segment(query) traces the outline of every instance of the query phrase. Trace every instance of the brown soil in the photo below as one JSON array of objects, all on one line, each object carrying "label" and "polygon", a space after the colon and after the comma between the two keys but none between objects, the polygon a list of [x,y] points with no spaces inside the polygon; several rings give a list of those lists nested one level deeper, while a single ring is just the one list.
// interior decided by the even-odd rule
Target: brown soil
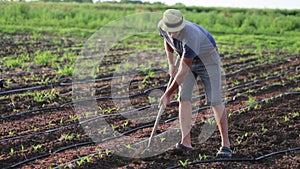
[{"label": "brown soil", "polygon": [[[300,65],[299,55],[291,55],[284,53],[274,53],[264,52],[262,56],[258,56],[254,54],[234,55],[223,57],[222,61],[226,72],[227,96],[226,108],[229,114],[229,134],[234,153],[231,160],[221,160],[215,158],[215,154],[220,145],[220,137],[217,129],[204,143],[199,143],[198,137],[206,123],[203,122],[213,115],[206,109],[195,111],[195,124],[192,129],[192,139],[195,150],[191,153],[187,154],[175,149],[173,143],[180,140],[171,140],[167,138],[179,138],[178,130],[173,128],[178,127],[178,104],[175,102],[168,106],[164,112],[157,130],[157,134],[166,134],[161,137],[157,136],[153,141],[152,152],[157,155],[139,155],[147,143],[134,144],[149,138],[157,112],[156,108],[149,108],[156,105],[148,97],[151,92],[142,92],[155,87],[161,91],[167,82],[168,78],[166,73],[157,72],[154,77],[147,77],[149,82],[142,82],[146,78],[146,74],[140,74],[131,79],[129,92],[132,97],[121,99],[117,102],[122,106],[116,109],[116,102],[110,98],[111,92],[110,84],[118,82],[111,80],[97,80],[94,85],[96,102],[102,110],[87,117],[79,116],[72,102],[72,76],[59,76],[51,65],[34,65],[32,59],[25,62],[23,66],[8,68],[1,64],[5,88],[0,90],[0,153],[0,168],[54,168],[59,166],[73,168],[100,168],[106,169],[117,168],[121,169],[160,168],[174,167],[187,160],[191,163],[187,168],[300,168],[300,123],[299,65]],[[81,52],[74,39],[51,37],[40,39],[24,35],[0,35],[3,40],[0,56],[14,57],[27,52],[31,58],[36,50],[44,51],[49,50],[60,56],[70,50],[76,54]],[[132,52],[132,49],[115,49],[107,56],[106,67],[101,69],[97,79],[112,76],[110,68],[121,61],[126,54]],[[104,121],[110,126],[115,126],[114,131],[110,130],[96,133],[92,130],[87,130],[85,126]],[[34,100],[34,95],[28,92],[50,93],[54,89],[54,98],[38,102]],[[269,62],[258,62],[260,57],[267,57],[276,54],[279,58]],[[114,133],[122,133],[130,131],[125,137],[106,139]],[[136,116],[131,115],[131,119],[126,118],[126,114],[117,114],[136,109]],[[205,98],[195,99],[196,107],[204,107]],[[160,152],[162,142],[169,146],[166,151]],[[299,148],[293,151],[288,151],[272,155],[271,153],[287,150],[295,148]],[[199,93],[204,93],[200,81],[198,87]],[[93,121],[84,123],[84,119],[98,118]],[[129,157],[122,156],[116,151],[127,153]],[[65,60],[57,64],[64,65],[70,61]],[[97,143],[92,135],[100,137]],[[264,158],[255,160],[265,155],[271,155]],[[90,157],[81,160],[78,158],[86,156]],[[48,79],[50,83],[40,83]],[[82,102],[78,104],[84,105],[89,102]],[[254,101],[258,104],[249,106]],[[59,45],[53,42],[62,41]],[[165,122],[173,117],[173,121]],[[243,58],[242,62],[239,58]]]}]

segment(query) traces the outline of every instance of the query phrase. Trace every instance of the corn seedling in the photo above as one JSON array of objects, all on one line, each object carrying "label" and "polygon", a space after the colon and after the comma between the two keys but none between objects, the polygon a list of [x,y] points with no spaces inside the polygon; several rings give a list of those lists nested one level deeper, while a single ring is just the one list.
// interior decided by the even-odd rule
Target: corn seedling
[{"label": "corn seedling", "polygon": [[240,145],[243,140],[247,137],[248,137],[248,132],[246,132],[246,133],[237,139],[237,144]]},{"label": "corn seedling", "polygon": [[164,137],[160,137],[160,141],[163,142],[167,139]]},{"label": "corn seedling", "polygon": [[78,161],[76,161],[76,163],[79,167],[80,166],[83,164],[84,160],[85,159],[81,159]]},{"label": "corn seedling", "polygon": [[127,144],[126,147],[126,148],[131,149],[132,149],[131,144]]},{"label": "corn seedling", "polygon": [[209,157],[207,155],[203,154],[204,155],[200,154],[198,156],[200,161],[201,160],[205,160]]},{"label": "corn seedling", "polygon": [[34,126],[31,126],[31,127],[34,131],[34,132],[38,131],[38,128]]},{"label": "corn seedling", "polygon": [[60,122],[58,123],[63,124],[63,118],[61,116],[60,121]]},{"label": "corn seedling", "polygon": [[40,145],[34,145],[31,147],[35,150],[33,151],[36,151],[42,148],[42,145],[38,144]]},{"label": "corn seedling", "polygon": [[116,131],[117,127],[116,125],[112,124],[111,126],[113,131]]},{"label": "corn seedling", "polygon": [[263,123],[261,126],[261,131],[264,133],[268,131],[268,129],[264,127]]},{"label": "corn seedling", "polygon": [[103,153],[99,151],[98,153],[98,157],[101,158],[105,157],[104,156],[104,154]]},{"label": "corn seedling", "polygon": [[78,118],[76,115],[69,115],[70,120],[73,120],[71,121],[76,122]]},{"label": "corn seedling", "polygon": [[208,120],[207,118],[207,123],[211,125],[215,124],[215,119],[211,118],[209,118]]},{"label": "corn seedling", "polygon": [[81,136],[81,134],[77,133],[76,136],[76,138],[80,138]]},{"label": "corn seedling", "polygon": [[246,103],[247,106],[253,105],[256,101],[254,97],[250,95],[248,97],[248,101]]},{"label": "corn seedling", "polygon": [[40,91],[34,93],[34,101],[38,102],[42,102],[47,101],[45,102],[49,103],[53,100],[56,99],[55,89],[53,89],[49,92],[45,92],[45,91],[40,92]]},{"label": "corn seedling", "polygon": [[10,155],[13,155],[14,153],[14,149],[12,147],[10,150]]},{"label": "corn seedling", "polygon": [[89,163],[90,161],[91,163],[91,160],[93,156],[93,155],[89,156],[86,156],[82,159],[85,161]]},{"label": "corn seedling", "polygon": [[288,114],[292,115],[293,118],[299,117],[300,113],[299,115],[299,112],[293,112]]},{"label": "corn seedling", "polygon": [[104,129],[98,129],[98,133],[101,134],[106,134],[107,132],[107,127],[102,128]]},{"label": "corn seedling", "polygon": [[106,148],[105,153],[107,156],[110,155],[111,151],[107,149]]},{"label": "corn seedling", "polygon": [[75,137],[74,136],[72,133],[71,135],[67,134],[66,136],[65,134],[65,140],[71,140]]},{"label": "corn seedling", "polygon": [[128,126],[129,122],[127,119],[123,124],[123,128],[124,127]]},{"label": "corn seedling", "polygon": [[24,145],[21,145],[21,150],[22,154],[23,154],[25,150]]},{"label": "corn seedling", "polygon": [[90,116],[94,113],[90,112],[86,112],[85,115],[86,118],[92,117]]},{"label": "corn seedling", "polygon": [[15,135],[14,134],[14,132],[12,131],[10,131],[8,132],[9,136]]},{"label": "corn seedling", "polygon": [[187,167],[189,164],[189,159],[185,160],[186,161],[179,160],[180,164],[184,167]]},{"label": "corn seedling", "polygon": [[286,115],[283,117],[285,122],[289,122],[290,120],[290,118]]},{"label": "corn seedling", "polygon": [[53,126],[56,125],[52,123],[52,120],[48,122],[48,126]]}]

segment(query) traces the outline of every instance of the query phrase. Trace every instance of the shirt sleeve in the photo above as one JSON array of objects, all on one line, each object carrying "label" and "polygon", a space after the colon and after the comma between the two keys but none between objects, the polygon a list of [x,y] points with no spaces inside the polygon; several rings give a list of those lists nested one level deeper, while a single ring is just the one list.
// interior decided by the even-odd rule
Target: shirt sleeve
[{"label": "shirt sleeve", "polygon": [[165,37],[165,34],[163,30],[159,27],[158,28],[159,36],[164,37]]},{"label": "shirt sleeve", "polygon": [[197,57],[197,54],[189,47],[187,46],[189,45],[184,45],[183,50],[183,54],[181,55],[185,58],[193,58]]}]

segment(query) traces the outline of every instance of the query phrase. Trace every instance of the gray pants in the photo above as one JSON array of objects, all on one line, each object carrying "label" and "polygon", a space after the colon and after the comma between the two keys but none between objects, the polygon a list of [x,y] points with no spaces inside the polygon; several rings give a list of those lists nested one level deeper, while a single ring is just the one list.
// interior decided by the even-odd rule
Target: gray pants
[{"label": "gray pants", "polygon": [[218,53],[219,52],[215,51],[213,53],[208,56],[199,57],[194,59],[190,70],[186,76],[184,80],[179,87],[179,101],[189,101],[192,99],[193,89],[196,82],[197,77],[199,76],[204,85],[205,92],[206,96],[206,100],[207,104],[212,106],[222,104],[223,102],[222,95],[223,97],[222,87],[223,81],[222,83],[222,78],[220,58]]}]

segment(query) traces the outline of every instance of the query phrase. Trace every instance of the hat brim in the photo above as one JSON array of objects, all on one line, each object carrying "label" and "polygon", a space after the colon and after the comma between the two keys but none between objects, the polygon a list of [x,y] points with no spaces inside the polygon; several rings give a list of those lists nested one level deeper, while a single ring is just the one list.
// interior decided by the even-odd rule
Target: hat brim
[{"label": "hat brim", "polygon": [[185,20],[183,20],[182,24],[180,26],[174,27],[169,27],[164,24],[163,20],[160,20],[158,26],[159,24],[159,26],[163,31],[170,32],[177,32],[182,30],[185,26]]}]

